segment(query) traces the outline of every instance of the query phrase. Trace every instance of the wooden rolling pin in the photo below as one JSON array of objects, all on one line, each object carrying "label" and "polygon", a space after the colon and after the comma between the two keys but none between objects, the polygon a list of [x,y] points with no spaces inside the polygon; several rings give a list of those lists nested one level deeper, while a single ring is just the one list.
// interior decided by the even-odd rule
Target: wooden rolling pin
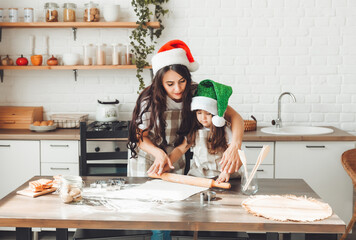
[{"label": "wooden rolling pin", "polygon": [[189,176],[171,173],[162,173],[161,175],[155,174],[150,174],[149,177],[154,178],[159,178],[166,181],[184,184],[192,185],[197,186],[210,188],[214,187],[226,189],[230,189],[231,188],[231,184],[226,182],[219,183],[212,179]]}]

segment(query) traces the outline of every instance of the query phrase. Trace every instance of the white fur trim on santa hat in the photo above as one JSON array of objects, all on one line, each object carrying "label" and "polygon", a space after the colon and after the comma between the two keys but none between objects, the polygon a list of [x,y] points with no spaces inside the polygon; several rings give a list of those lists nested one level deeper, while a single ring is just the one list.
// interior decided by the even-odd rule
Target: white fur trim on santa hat
[{"label": "white fur trim on santa hat", "polygon": [[155,75],[157,71],[166,66],[172,65],[175,64],[180,64],[185,66],[192,72],[196,71],[199,67],[199,63],[195,62],[190,63],[186,55],[186,51],[181,48],[175,48],[177,49],[173,49],[158,53],[152,57],[152,64],[153,74]]},{"label": "white fur trim on santa hat", "polygon": [[220,116],[216,115],[212,117],[212,122],[214,126],[218,127],[222,127],[224,126],[226,122],[224,118],[222,117],[218,117]]},{"label": "white fur trim on santa hat", "polygon": [[214,115],[216,115],[218,114],[217,107],[217,100],[216,100],[212,98],[201,96],[197,96],[192,98],[191,108],[192,112],[194,110],[204,110]]}]

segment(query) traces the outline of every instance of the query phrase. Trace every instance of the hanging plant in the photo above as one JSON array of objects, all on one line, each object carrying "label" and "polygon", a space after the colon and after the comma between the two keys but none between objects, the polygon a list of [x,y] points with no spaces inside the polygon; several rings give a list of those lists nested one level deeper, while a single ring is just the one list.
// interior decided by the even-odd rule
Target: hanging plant
[{"label": "hanging plant", "polygon": [[[137,22],[138,26],[132,32],[130,36],[130,44],[132,47],[131,51],[135,57],[135,62],[137,69],[136,76],[139,81],[139,91],[144,89],[145,85],[144,80],[142,76],[143,68],[149,65],[147,58],[148,55],[153,53],[155,49],[155,44],[157,43],[157,39],[161,36],[164,27],[162,24],[162,17],[170,11],[163,8],[162,4],[166,3],[170,0],[132,0],[131,3],[134,9],[135,13],[138,18]],[[155,16],[156,20],[160,23],[160,27],[156,29],[147,26],[147,24],[150,20],[150,16]],[[149,9],[149,4],[155,5],[155,12],[151,12]]]}]

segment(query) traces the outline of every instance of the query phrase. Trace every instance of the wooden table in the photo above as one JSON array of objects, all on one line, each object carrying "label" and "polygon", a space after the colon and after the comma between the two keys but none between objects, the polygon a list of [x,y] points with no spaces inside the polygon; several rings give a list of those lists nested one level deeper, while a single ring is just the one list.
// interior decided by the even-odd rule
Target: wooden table
[{"label": "wooden table", "polygon": [[[316,233],[333,234],[337,240],[337,234],[342,234],[345,230],[345,223],[335,214],[325,220],[308,223],[288,222],[281,222],[269,220],[249,214],[241,207],[241,202],[248,197],[240,193],[240,180],[232,180],[232,189],[226,190],[214,189],[217,193],[217,200],[201,205],[199,193],[181,202],[174,203],[172,207],[165,205],[150,212],[130,212],[117,210],[117,212],[109,211],[105,206],[87,206],[62,203],[58,195],[54,194],[31,198],[16,194],[16,191],[28,187],[28,182],[0,200],[0,226],[7,227],[16,227],[17,240],[31,239],[31,227],[38,227],[57,228],[57,239],[67,239],[68,228],[105,229],[113,229],[152,230],[156,229],[165,230],[205,231],[231,231],[254,232],[266,232],[268,239],[278,239],[278,233],[296,233],[299,239],[303,239],[306,233]],[[298,196],[302,195],[319,199],[318,195],[302,180],[288,179],[259,179],[259,194],[294,194]],[[127,183],[144,183],[148,178],[127,178]],[[99,177],[84,177],[83,180],[88,184],[96,180],[109,178]],[[33,177],[31,181],[43,177]]]}]

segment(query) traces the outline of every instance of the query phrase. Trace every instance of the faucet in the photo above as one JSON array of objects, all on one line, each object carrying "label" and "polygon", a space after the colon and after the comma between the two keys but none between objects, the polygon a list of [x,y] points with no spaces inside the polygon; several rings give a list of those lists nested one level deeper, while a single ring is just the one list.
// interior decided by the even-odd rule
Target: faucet
[{"label": "faucet", "polygon": [[284,92],[279,96],[278,101],[278,114],[277,119],[273,120],[272,121],[272,125],[276,125],[276,128],[280,128],[282,127],[281,110],[281,100],[284,95],[290,95],[293,100],[293,102],[296,102],[296,98],[295,97],[292,93],[288,92]]}]

